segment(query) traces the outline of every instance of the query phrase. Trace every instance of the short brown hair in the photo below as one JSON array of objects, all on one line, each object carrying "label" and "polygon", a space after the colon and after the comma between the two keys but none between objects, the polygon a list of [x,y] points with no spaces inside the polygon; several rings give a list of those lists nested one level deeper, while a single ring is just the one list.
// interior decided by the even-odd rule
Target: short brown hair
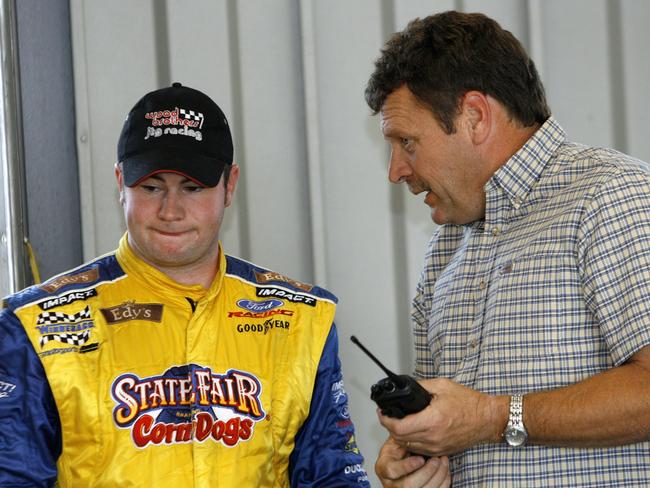
[{"label": "short brown hair", "polygon": [[508,31],[503,29],[496,21],[482,14],[449,11],[409,22],[406,29],[393,35],[382,50],[365,90],[366,101],[375,114],[379,112],[387,97],[395,90],[405,84],[417,98],[429,108],[447,133],[455,132],[454,122],[458,113],[460,97],[471,90],[477,90],[498,100],[521,125],[528,127],[545,121],[550,115],[543,86],[533,62],[528,56],[520,42]]}]

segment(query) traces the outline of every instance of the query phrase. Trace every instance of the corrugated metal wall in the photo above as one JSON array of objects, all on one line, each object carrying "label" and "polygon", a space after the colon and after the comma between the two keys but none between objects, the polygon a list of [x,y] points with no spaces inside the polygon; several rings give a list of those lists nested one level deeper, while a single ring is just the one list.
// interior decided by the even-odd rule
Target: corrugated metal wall
[{"label": "corrugated metal wall", "polygon": [[[0,200],[0,297],[33,282],[26,261],[27,250],[23,245],[23,234],[27,234],[35,252],[41,276],[45,278],[79,264],[82,258],[78,183],[75,138],[74,89],[72,78],[72,58],[70,32],[70,14],[68,0],[19,0],[1,0],[3,9],[14,9],[13,19],[17,40],[16,53],[18,68],[13,72],[2,72],[3,77],[17,75],[19,91],[13,94],[4,93],[5,103],[15,105],[22,116],[19,131],[23,139],[20,143],[21,162],[14,162],[20,165],[20,178],[14,178],[13,195],[5,185],[10,184],[0,167],[0,185],[5,193]],[[23,215],[6,218],[5,199],[18,193],[25,196],[26,204],[22,210]],[[0,127],[3,149],[6,142],[6,127]],[[12,258],[8,258],[12,237],[18,240],[11,250]],[[3,52],[4,63],[8,63],[8,52]],[[3,23],[2,30],[9,27]]]}]

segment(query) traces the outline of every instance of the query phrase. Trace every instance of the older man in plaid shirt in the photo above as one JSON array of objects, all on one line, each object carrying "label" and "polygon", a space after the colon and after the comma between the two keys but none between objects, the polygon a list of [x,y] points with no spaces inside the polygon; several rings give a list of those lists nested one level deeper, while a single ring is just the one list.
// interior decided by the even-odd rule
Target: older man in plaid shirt
[{"label": "older man in plaid shirt", "polygon": [[591,148],[567,141],[563,130],[550,113],[536,69],[516,38],[484,15],[447,12],[413,22],[387,42],[366,89],[366,101],[380,116],[382,133],[392,149],[388,175],[392,183],[406,182],[414,194],[423,193],[437,227],[429,245],[425,265],[413,304],[413,328],[416,353],[416,374],[434,398],[426,409],[400,420],[378,415],[390,434],[377,459],[376,470],[384,486],[471,486],[650,486],[650,175],[644,163],[612,150]]}]

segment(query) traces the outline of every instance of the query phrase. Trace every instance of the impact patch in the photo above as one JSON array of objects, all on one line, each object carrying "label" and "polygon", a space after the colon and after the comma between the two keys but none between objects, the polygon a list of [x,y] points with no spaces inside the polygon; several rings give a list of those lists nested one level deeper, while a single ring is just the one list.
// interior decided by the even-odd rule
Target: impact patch
[{"label": "impact patch", "polygon": [[290,292],[281,288],[267,287],[256,287],[256,295],[259,297],[269,297],[271,296],[285,299],[294,303],[302,303],[314,307],[316,306],[316,299],[313,297],[305,294]]},{"label": "impact patch", "polygon": [[47,299],[38,303],[38,305],[42,310],[46,311],[56,307],[69,304],[81,300],[85,300],[89,298],[96,297],[98,294],[95,288],[88,289],[90,290],[75,291],[52,298]]}]

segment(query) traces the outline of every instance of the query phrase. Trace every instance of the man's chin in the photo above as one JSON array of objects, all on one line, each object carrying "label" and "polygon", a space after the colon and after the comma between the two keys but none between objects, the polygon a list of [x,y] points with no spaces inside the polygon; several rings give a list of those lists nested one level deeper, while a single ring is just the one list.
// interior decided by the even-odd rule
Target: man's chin
[{"label": "man's chin", "polygon": [[432,206],[430,215],[431,219],[435,224],[439,225],[443,225],[449,223],[442,212],[441,212],[439,208],[435,207],[433,207]]}]

